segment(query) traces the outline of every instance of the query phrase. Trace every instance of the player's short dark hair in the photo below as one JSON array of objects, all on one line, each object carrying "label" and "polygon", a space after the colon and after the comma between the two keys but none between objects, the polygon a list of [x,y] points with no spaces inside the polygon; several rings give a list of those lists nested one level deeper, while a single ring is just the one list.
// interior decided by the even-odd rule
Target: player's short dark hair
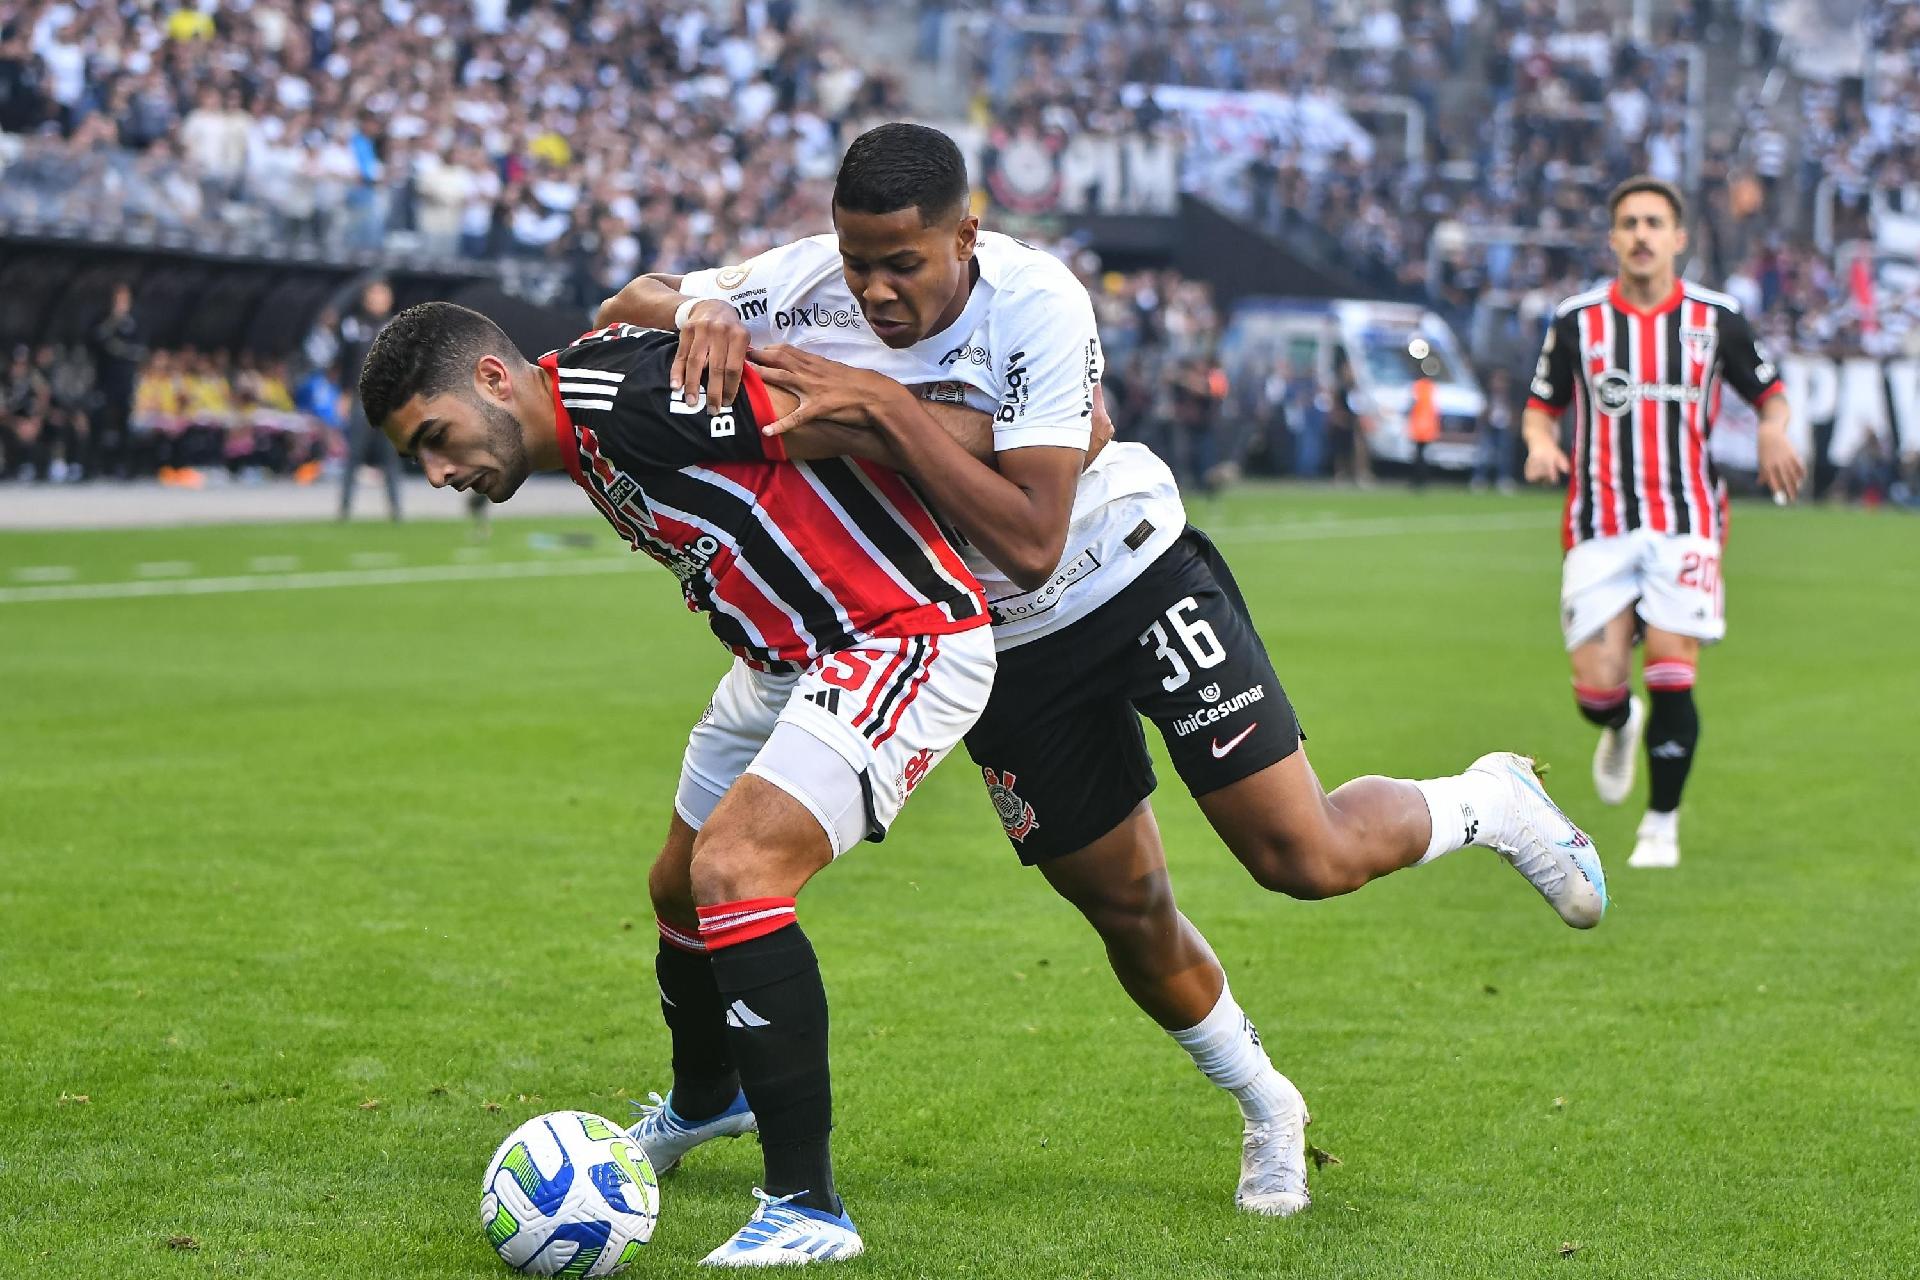
[{"label": "player's short dark hair", "polygon": [[1608,197],[1607,208],[1610,225],[1621,202],[1632,194],[1651,193],[1663,197],[1672,206],[1676,226],[1685,221],[1685,202],[1677,188],[1670,183],[1650,175],[1642,174],[1628,178],[1613,188]]},{"label": "player's short dark hair", "polygon": [[964,209],[970,192],[965,160],[953,140],[937,129],[901,121],[879,125],[860,135],[849,147],[838,170],[833,197],[834,207],[860,213],[889,214],[911,207],[918,209],[923,227],[931,225]]},{"label": "player's short dark hair", "polygon": [[488,316],[453,303],[436,301],[415,305],[400,312],[380,330],[369,349],[359,377],[358,390],[367,420],[377,427],[416,395],[428,398],[470,386],[474,366],[481,357],[491,354],[510,361],[522,357],[506,334]]}]

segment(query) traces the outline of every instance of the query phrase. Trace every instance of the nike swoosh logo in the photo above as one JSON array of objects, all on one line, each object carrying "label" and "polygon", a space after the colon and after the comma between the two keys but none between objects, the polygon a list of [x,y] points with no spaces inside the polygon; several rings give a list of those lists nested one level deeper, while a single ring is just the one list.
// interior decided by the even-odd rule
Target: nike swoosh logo
[{"label": "nike swoosh logo", "polygon": [[1221,759],[1228,755],[1258,727],[1259,723],[1255,722],[1229,740],[1224,746],[1216,739],[1212,740],[1211,745],[1212,754],[1215,759]]}]

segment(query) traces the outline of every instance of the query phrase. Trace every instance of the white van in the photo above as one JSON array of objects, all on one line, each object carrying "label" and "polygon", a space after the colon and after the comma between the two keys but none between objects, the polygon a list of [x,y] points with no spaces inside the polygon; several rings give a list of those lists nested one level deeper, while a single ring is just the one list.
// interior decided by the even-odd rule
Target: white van
[{"label": "white van", "polygon": [[1312,368],[1322,388],[1333,389],[1339,360],[1348,360],[1356,386],[1355,410],[1372,424],[1366,440],[1372,457],[1385,462],[1411,463],[1414,450],[1406,428],[1416,367],[1408,347],[1423,339],[1427,358],[1438,362],[1436,398],[1442,421],[1441,438],[1427,449],[1427,462],[1436,468],[1465,470],[1473,467],[1487,402],[1461,346],[1449,325],[1436,314],[1417,305],[1359,300],[1290,299],[1259,297],[1238,301],[1222,336],[1219,357],[1230,379],[1262,378],[1276,369]]}]

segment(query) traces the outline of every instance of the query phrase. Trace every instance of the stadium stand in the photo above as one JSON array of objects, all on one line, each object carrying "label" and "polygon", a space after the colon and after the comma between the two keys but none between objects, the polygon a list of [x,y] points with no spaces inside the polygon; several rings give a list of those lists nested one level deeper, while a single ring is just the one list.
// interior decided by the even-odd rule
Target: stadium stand
[{"label": "stadium stand", "polygon": [[[1920,161],[1920,6],[1895,0],[1812,5],[1793,0],[1206,0],[921,0],[917,5],[670,2],[545,4],[518,0],[272,0],[173,7],[154,0],[0,0],[0,233],[339,263],[443,263],[538,303],[581,312],[635,273],[727,261],[821,227],[830,176],[848,130],[904,113],[977,130],[997,178],[1078,138],[1177,148],[1187,195],[1297,260],[1340,264],[1338,280],[1319,289],[1423,301],[1455,327],[1480,370],[1524,368],[1553,302],[1605,272],[1602,196],[1625,173],[1652,171],[1695,191],[1693,275],[1746,299],[1768,336],[1792,351],[1898,356],[1920,341]],[[1061,244],[1100,297],[1118,391],[1134,393],[1144,433],[1170,438],[1179,367],[1208,353],[1233,300],[1083,233]],[[283,330],[249,344],[306,377],[305,329],[329,292],[310,280],[278,304],[230,308],[281,320]],[[0,334],[40,336],[31,262],[10,263]],[[52,475],[67,450],[44,433],[22,445],[22,413],[10,410],[10,473]],[[997,212],[1045,214],[1080,197],[1048,187],[1029,210],[1018,182],[987,182]],[[83,323],[50,335],[72,391],[95,358]],[[237,345],[202,317],[176,339],[212,353]],[[827,34],[834,22],[860,25],[864,64]],[[166,311],[164,280],[141,281],[143,315]],[[69,475],[92,466],[78,445]],[[1204,449],[1183,470],[1208,471]]]}]

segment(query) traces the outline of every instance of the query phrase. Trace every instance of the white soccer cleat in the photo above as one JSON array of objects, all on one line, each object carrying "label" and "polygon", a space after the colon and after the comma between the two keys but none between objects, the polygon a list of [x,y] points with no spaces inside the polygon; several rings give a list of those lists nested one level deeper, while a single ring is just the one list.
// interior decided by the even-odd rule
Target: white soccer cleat
[{"label": "white soccer cleat", "polygon": [[1508,752],[1496,752],[1480,757],[1468,769],[1504,780],[1511,794],[1504,816],[1469,834],[1470,841],[1491,847],[1528,880],[1569,926],[1585,929],[1598,925],[1606,909],[1607,899],[1603,868],[1592,840],[1554,804],[1538,783],[1531,758]]},{"label": "white soccer cleat", "polygon": [[1677,813],[1661,814],[1649,811],[1642,820],[1637,833],[1635,848],[1628,861],[1628,867],[1644,869],[1671,868],[1677,866],[1680,859],[1677,837]]},{"label": "white soccer cleat", "polygon": [[1600,800],[1607,805],[1619,805],[1625,801],[1632,789],[1639,746],[1645,719],[1645,703],[1639,696],[1629,698],[1629,717],[1619,729],[1603,728],[1593,761],[1593,780]]},{"label": "white soccer cleat", "polygon": [[1310,1119],[1302,1096],[1288,1081],[1290,1104],[1282,1114],[1268,1119],[1247,1119],[1244,1130],[1240,1179],[1235,1193],[1235,1205],[1246,1212],[1277,1217],[1289,1216],[1307,1208],[1310,1202],[1306,1168],[1307,1157],[1304,1130]]},{"label": "white soccer cleat", "polygon": [[657,1093],[649,1093],[650,1103],[630,1103],[640,1118],[627,1132],[645,1151],[656,1174],[663,1175],[676,1166],[686,1153],[705,1142],[722,1137],[735,1138],[757,1130],[757,1122],[742,1090],[720,1115],[698,1122],[685,1121],[672,1111],[671,1098],[664,1099]]},{"label": "white soccer cleat", "polygon": [[760,1204],[749,1221],[740,1231],[704,1258],[701,1265],[719,1267],[753,1267],[795,1265],[854,1258],[864,1253],[864,1245],[855,1225],[846,1213],[834,1214],[790,1203],[794,1196],[773,1197],[756,1187],[752,1192]]}]

